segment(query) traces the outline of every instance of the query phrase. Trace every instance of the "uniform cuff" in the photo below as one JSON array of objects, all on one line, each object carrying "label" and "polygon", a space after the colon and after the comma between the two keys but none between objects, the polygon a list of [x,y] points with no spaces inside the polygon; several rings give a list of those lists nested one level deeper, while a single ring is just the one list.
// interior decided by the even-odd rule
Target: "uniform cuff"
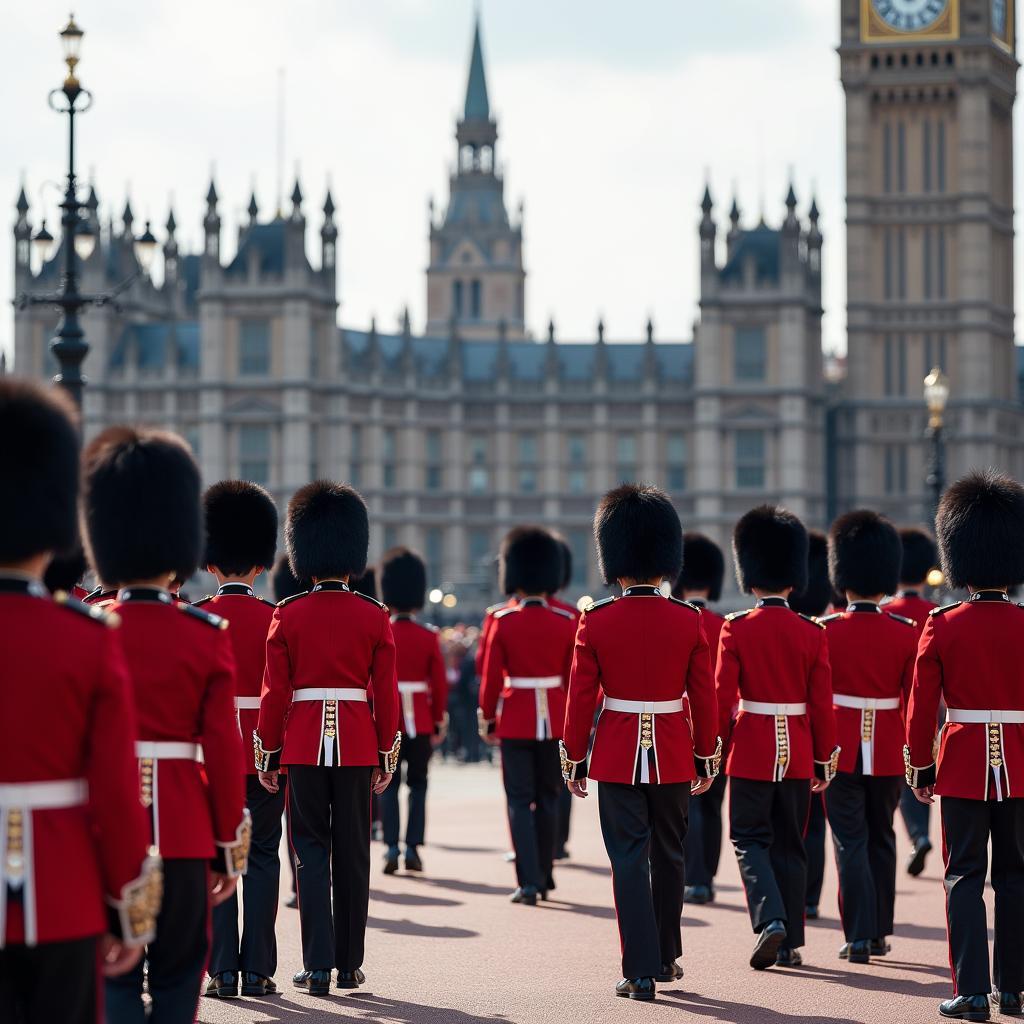
[{"label": "uniform cuff", "polygon": [[717,737],[715,752],[708,756],[704,756],[694,753],[694,760],[697,776],[701,778],[714,778],[719,775],[722,757],[723,745],[721,737]]},{"label": "uniform cuff", "polygon": [[379,751],[379,766],[382,771],[388,774],[394,774],[398,766],[401,743],[401,732],[396,732],[394,741],[391,748],[385,751]]},{"label": "uniform cuff", "polygon": [[252,822],[250,812],[247,807],[243,812],[242,820],[236,829],[234,839],[228,842],[216,842],[216,851],[211,866],[212,870],[236,878],[245,875],[252,836]]},{"label": "uniform cuff", "polygon": [[254,755],[254,762],[257,770],[267,772],[277,771],[280,769],[281,747],[269,751],[265,749],[258,734],[254,729],[253,733]]},{"label": "uniform cuff", "polygon": [[837,773],[841,748],[836,746],[826,761],[821,761],[815,760],[815,777],[820,780],[830,783]]},{"label": "uniform cuff", "polygon": [[564,741],[559,740],[559,748],[562,776],[565,781],[576,781],[588,778],[588,762],[586,758],[580,761],[573,761],[568,755]]},{"label": "uniform cuff", "polygon": [[154,941],[156,934],[156,920],[161,906],[163,894],[163,880],[162,861],[155,847],[151,847],[142,864],[139,876],[123,886],[118,899],[108,899],[108,931],[127,946],[138,947]]},{"label": "uniform cuff", "polygon": [[482,710],[478,708],[477,714],[478,720],[478,731],[481,737],[484,738],[494,735],[496,728],[496,718],[486,718]]},{"label": "uniform cuff", "polygon": [[936,780],[936,765],[934,761],[929,765],[921,767],[914,767],[911,762],[911,755],[909,746],[905,745],[903,749],[906,782],[912,789],[919,789],[934,785]]},{"label": "uniform cuff", "polygon": [[449,726],[449,716],[447,712],[445,712],[442,719],[434,724],[434,736],[443,741],[447,735]]}]

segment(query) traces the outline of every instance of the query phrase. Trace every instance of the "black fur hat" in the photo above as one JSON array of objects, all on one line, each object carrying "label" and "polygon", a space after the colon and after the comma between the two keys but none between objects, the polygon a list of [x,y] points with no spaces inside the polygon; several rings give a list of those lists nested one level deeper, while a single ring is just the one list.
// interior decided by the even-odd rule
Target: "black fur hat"
[{"label": "black fur hat", "polygon": [[172,573],[186,579],[196,571],[202,550],[202,531],[199,469],[187,444],[175,433],[117,425],[102,432],[87,447],[83,455],[83,532],[89,558],[99,577],[107,584],[118,584]]},{"label": "black fur hat", "polygon": [[724,555],[720,547],[710,538],[703,534],[695,532],[688,532],[683,535],[683,562],[682,569],[674,588],[674,596],[681,597],[686,591],[699,590],[708,590],[708,601],[717,602],[721,596],[725,567]]},{"label": "black fur hat", "polygon": [[297,579],[292,572],[290,563],[287,555],[281,555],[274,566],[271,576],[271,583],[274,599],[279,602],[295,595],[310,590],[311,582]]},{"label": "black fur hat", "polygon": [[898,590],[902,547],[898,533],[890,521],[872,510],[860,509],[844,514],[835,520],[829,531],[829,574],[835,590],[843,594],[849,591],[861,596],[892,595]]},{"label": "black fur hat", "polygon": [[990,469],[973,472],[955,483],[946,491],[940,503],[936,519],[936,530],[942,566],[948,585],[954,588],[972,587],[976,589],[1008,587],[1024,582],[1024,487],[1008,476]]},{"label": "black fur hat", "polygon": [[781,507],[762,505],[747,512],[736,524],[733,536],[733,549],[738,585],[743,592],[752,592],[755,587],[770,592],[779,592],[791,587],[798,592],[806,588],[808,569],[808,535],[805,527],[796,515]]},{"label": "black fur hat", "polygon": [[378,600],[379,600],[376,569],[372,567],[368,567],[359,577],[350,579],[349,583],[350,587],[354,592],[363,594]]},{"label": "black fur hat", "polygon": [[[818,617],[826,613],[833,598],[833,591],[829,575],[828,558],[828,545],[826,536],[821,531],[810,531],[808,551],[808,578],[807,585],[801,592],[790,594],[789,603],[792,609],[803,614]],[[845,606],[845,599],[841,599],[841,605]]]},{"label": "black fur hat", "polygon": [[383,601],[393,610],[401,612],[413,612],[422,608],[426,600],[427,577],[425,563],[420,556],[404,547],[395,547],[384,554],[381,563],[381,587]]},{"label": "black fur hat", "polygon": [[594,518],[594,533],[598,551],[599,566],[605,583],[610,585],[619,579],[677,579],[683,563],[683,545],[682,530],[677,512],[666,494],[657,487],[633,484],[624,484],[607,493],[601,500]]},{"label": "black fur hat", "polygon": [[572,581],[573,571],[573,557],[571,547],[563,536],[556,532],[551,531],[556,540],[560,548],[562,561],[562,575],[559,590],[563,590],[567,588]]},{"label": "black fur hat", "polygon": [[273,565],[276,551],[278,524],[277,508],[269,493],[262,487],[252,482],[239,480],[224,480],[208,488],[203,497],[206,538],[204,565],[214,566],[226,575],[242,575],[257,567],[267,569]]},{"label": "black fur hat", "polygon": [[521,591],[527,594],[553,594],[560,588],[563,572],[563,556],[558,541],[547,529],[534,526],[519,526],[512,529],[503,539],[499,553],[499,578],[501,587],[507,595]]},{"label": "black fur hat", "polygon": [[913,527],[899,530],[902,547],[901,567],[899,577],[901,583],[920,585],[926,582],[929,572],[938,566],[939,562],[937,547],[931,534],[924,529]]},{"label": "black fur hat", "polygon": [[83,548],[77,542],[74,547],[66,552],[58,553],[51,561],[44,573],[43,583],[51,593],[63,592],[70,593],[80,582],[88,569],[88,565]]},{"label": "black fur hat", "polygon": [[7,563],[19,562],[47,551],[68,551],[77,539],[76,508],[79,487],[78,464],[78,442],[75,410],[63,391],[18,378],[6,377],[0,379],[0,473],[4,496],[0,504],[0,561]]},{"label": "black fur hat", "polygon": [[293,573],[300,579],[327,578],[348,576],[357,578],[365,572],[369,539],[368,511],[362,497],[350,486],[326,480],[318,480],[305,485],[296,492],[289,503],[285,529],[285,540]]}]

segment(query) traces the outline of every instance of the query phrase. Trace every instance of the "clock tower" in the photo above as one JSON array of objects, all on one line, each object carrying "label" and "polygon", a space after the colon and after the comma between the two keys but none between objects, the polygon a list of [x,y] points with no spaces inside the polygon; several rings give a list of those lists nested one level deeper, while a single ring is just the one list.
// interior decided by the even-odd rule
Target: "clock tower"
[{"label": "clock tower", "polygon": [[835,481],[839,508],[870,504],[900,521],[925,519],[926,419],[921,382],[932,366],[940,366],[950,378],[951,398],[946,417],[948,479],[953,479],[973,467],[995,466],[1019,476],[1024,472],[1024,411],[1016,398],[1016,369],[1014,357],[1012,115],[1016,84],[1014,0],[841,0],[841,76],[846,98],[848,373],[835,424],[838,449]]}]

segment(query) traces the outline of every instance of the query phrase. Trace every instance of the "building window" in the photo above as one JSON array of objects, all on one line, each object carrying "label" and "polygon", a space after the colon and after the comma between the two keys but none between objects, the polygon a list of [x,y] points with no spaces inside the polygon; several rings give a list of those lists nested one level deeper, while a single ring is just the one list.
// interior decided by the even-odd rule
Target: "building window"
[{"label": "building window", "polygon": [[397,526],[393,524],[385,524],[383,532],[383,550],[388,551],[399,545],[399,531]]},{"label": "building window", "polygon": [[674,433],[669,435],[666,444],[666,479],[669,490],[673,492],[681,492],[685,490],[686,484],[686,436],[681,433]]},{"label": "building window", "polygon": [[946,274],[947,270],[946,249],[946,231],[944,227],[939,227],[937,231],[937,270],[936,274],[937,284],[937,294],[938,298],[943,299],[947,297],[947,287]]},{"label": "building window", "polygon": [[239,474],[242,479],[262,484],[269,483],[270,451],[270,428],[263,425],[244,424],[239,427]]},{"label": "building window", "polygon": [[892,150],[891,125],[887,121],[883,126],[882,152],[883,172],[883,191],[889,194],[892,190],[892,173],[891,169],[892,159]]},{"label": "building window", "polygon": [[576,496],[587,494],[587,469],[574,466],[569,468],[567,476],[567,489],[569,494]]},{"label": "building window", "polygon": [[906,240],[906,232],[902,227],[897,230],[897,297],[900,299],[906,299],[906,285],[907,281],[906,262],[907,251]]},{"label": "building window", "polygon": [[538,460],[538,447],[536,434],[520,434],[518,438],[518,460],[520,463],[535,464]]},{"label": "building window", "polygon": [[893,291],[892,283],[893,281],[893,273],[892,232],[890,228],[886,227],[883,233],[883,293],[885,299],[891,299]]},{"label": "building window", "polygon": [[579,433],[569,434],[567,441],[567,458],[570,466],[577,466],[585,464],[587,460],[587,445],[585,435]]},{"label": "building window", "polygon": [[573,528],[567,531],[567,539],[572,555],[572,572],[571,585],[581,587],[586,585],[589,573],[588,569],[592,539],[590,530],[583,528]]},{"label": "building window", "polygon": [[386,489],[392,489],[396,486],[397,478],[396,462],[397,458],[397,438],[396,429],[389,427],[384,427],[381,432],[381,452],[382,486]]},{"label": "building window", "polygon": [[629,434],[623,434],[616,437],[616,477],[619,482],[634,482],[637,477],[637,440],[635,435]]},{"label": "building window", "polygon": [[538,488],[538,476],[536,468],[532,466],[521,466],[518,472],[518,488],[521,493],[528,494],[536,493]]},{"label": "building window", "polygon": [[734,379],[738,382],[747,382],[764,381],[766,374],[766,342],[764,327],[743,327],[736,329],[734,341]]},{"label": "building window", "polygon": [[906,395],[907,391],[907,340],[905,335],[901,334],[897,336],[897,393],[900,395]]},{"label": "building window", "polygon": [[270,323],[265,320],[243,320],[240,325],[239,348],[239,374],[245,376],[264,376],[270,373]]},{"label": "building window", "polygon": [[896,141],[897,149],[897,191],[901,193],[906,192],[906,131],[905,124],[901,121],[897,126],[897,137]]},{"label": "building window", "polygon": [[491,547],[491,538],[490,531],[485,528],[470,528],[468,532],[468,555],[470,576],[479,586],[481,592],[489,592],[491,588],[493,555]]},{"label": "building window", "polygon": [[908,453],[906,445],[887,445],[885,449],[884,462],[885,484],[885,493],[890,494],[906,494],[908,487]]},{"label": "building window", "polygon": [[469,439],[469,457],[468,488],[471,494],[482,494],[487,492],[490,486],[488,462],[489,446],[487,437],[480,435],[471,435]]},{"label": "building window", "polygon": [[444,568],[444,537],[442,527],[428,527],[425,531],[425,558],[427,569],[428,585],[436,585],[442,581]]},{"label": "building window", "polygon": [[922,126],[922,177],[923,191],[927,193],[932,191],[932,138],[931,123],[930,119],[924,119]]},{"label": "building window", "polygon": [[363,434],[361,424],[352,424],[349,429],[349,479],[351,484],[356,487],[360,486],[361,482]]},{"label": "building window", "polygon": [[470,284],[470,315],[472,319],[478,319],[481,317],[482,303],[482,296],[481,281],[478,279],[473,279]]},{"label": "building window", "polygon": [[740,429],[735,432],[735,463],[736,485],[738,489],[762,489],[765,485],[765,438],[764,431],[756,429]]},{"label": "building window", "polygon": [[937,126],[936,178],[937,184],[937,191],[941,193],[946,192],[946,137],[945,122],[940,119]]},{"label": "building window", "polygon": [[452,288],[452,300],[453,312],[456,317],[461,317],[463,314],[463,282],[460,280],[454,280]]},{"label": "building window", "polygon": [[440,430],[432,429],[426,431],[425,438],[425,486],[428,491],[440,491],[443,486],[443,438]]}]

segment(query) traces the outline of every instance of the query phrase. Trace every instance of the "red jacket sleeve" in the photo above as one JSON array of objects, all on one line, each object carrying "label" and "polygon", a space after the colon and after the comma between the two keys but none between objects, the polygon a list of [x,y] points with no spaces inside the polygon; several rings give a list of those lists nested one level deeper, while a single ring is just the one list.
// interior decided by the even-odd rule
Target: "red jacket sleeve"
[{"label": "red jacket sleeve", "polygon": [[504,684],[506,664],[505,648],[502,640],[500,626],[492,616],[492,625],[488,638],[484,661],[480,687],[479,704],[483,718],[488,721],[494,720],[496,716],[497,703]]},{"label": "red jacket sleeve", "polygon": [[584,611],[578,624],[571,668],[563,734],[563,740],[567,756],[571,761],[580,762],[586,759],[600,684],[600,669],[596,655],[588,640],[587,616]]},{"label": "red jacket sleeve", "polygon": [[715,680],[719,722],[718,730],[724,744],[729,742],[733,713],[739,694],[740,664],[735,637],[733,635],[731,623],[727,620],[723,625],[720,633]]},{"label": "red jacket sleeve", "polygon": [[694,755],[699,758],[708,758],[714,755],[717,745],[719,722],[715,684],[712,677],[710,652],[702,624],[698,623],[698,638],[691,651],[686,678],[686,691],[688,695],[693,729]]},{"label": "red jacket sleeve", "polygon": [[397,685],[396,649],[389,617],[386,611],[381,609],[382,628],[374,650],[371,671],[371,680],[373,699],[373,713],[379,752],[388,752],[392,749],[398,729],[400,703]]},{"label": "red jacket sleeve", "polygon": [[837,731],[832,696],[831,670],[825,629],[819,629],[820,634],[816,655],[810,671],[808,682],[808,706],[812,737],[812,743],[815,762],[824,763],[829,761],[836,746]]},{"label": "red jacket sleeve", "polygon": [[482,621],[475,656],[475,669],[477,677],[482,680],[484,674],[488,643],[495,623],[495,619],[493,613],[488,612]]},{"label": "red jacket sleeve", "polygon": [[443,722],[447,710],[448,694],[448,683],[446,667],[441,649],[439,636],[434,634],[431,650],[428,676],[431,694],[431,710],[435,725],[439,725]]},{"label": "red jacket sleeve", "polygon": [[907,718],[907,741],[910,751],[910,765],[917,768],[927,768],[935,762],[933,749],[943,676],[941,658],[939,654],[933,618],[929,617],[920,640],[917,656]]},{"label": "red jacket sleeve", "polygon": [[280,609],[276,609],[271,620],[266,643],[266,664],[262,690],[257,732],[263,749],[268,752],[279,752],[282,748],[286,717],[291,705],[292,696],[291,667]]}]

